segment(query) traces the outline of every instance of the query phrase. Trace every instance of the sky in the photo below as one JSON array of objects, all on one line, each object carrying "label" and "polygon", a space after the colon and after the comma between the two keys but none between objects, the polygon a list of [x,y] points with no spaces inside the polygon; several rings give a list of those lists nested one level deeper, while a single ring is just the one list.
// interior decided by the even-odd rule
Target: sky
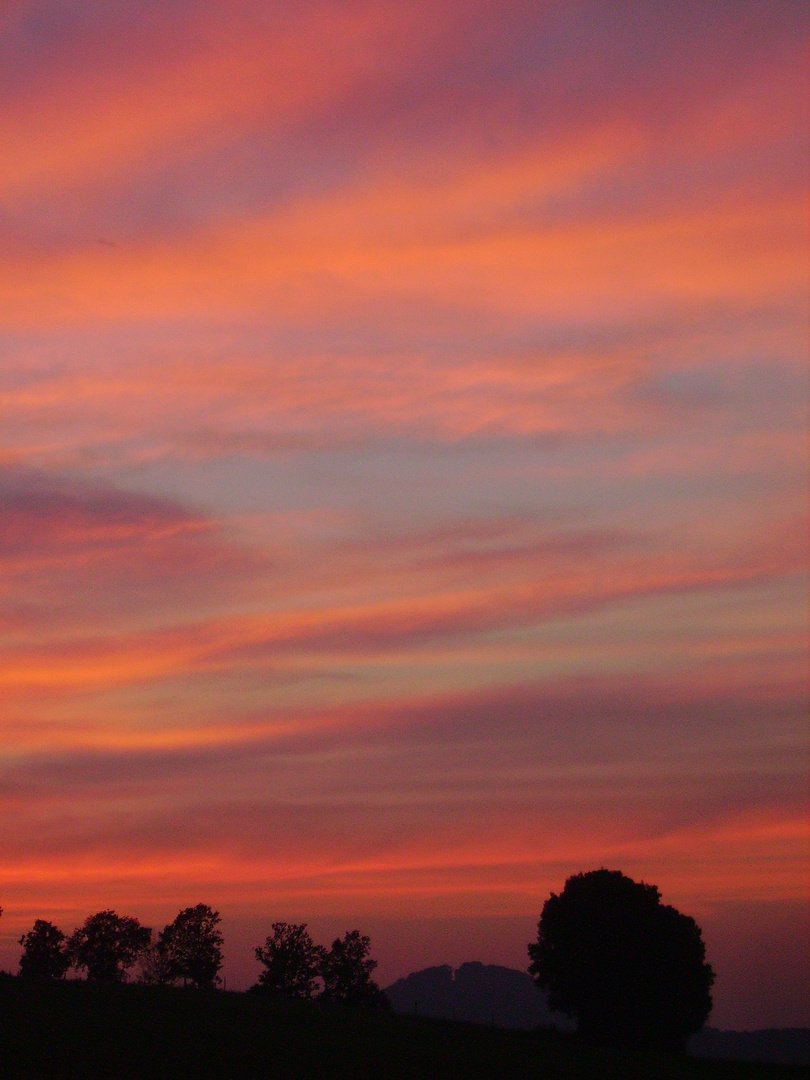
[{"label": "sky", "polygon": [[524,967],[543,903],[573,873],[605,866],[658,885],[664,900],[699,920],[716,973],[714,1025],[735,1028],[807,1024],[807,829],[808,9],[803,0],[620,0],[614,3],[541,0],[7,0],[0,8],[0,736],[0,965],[15,970],[21,934],[43,917],[68,930],[108,906],[160,928],[184,906],[208,902],[223,913],[229,988],[256,980],[252,951],[277,920],[306,921],[323,942],[354,926],[370,934],[382,984],[422,966],[475,959]]}]

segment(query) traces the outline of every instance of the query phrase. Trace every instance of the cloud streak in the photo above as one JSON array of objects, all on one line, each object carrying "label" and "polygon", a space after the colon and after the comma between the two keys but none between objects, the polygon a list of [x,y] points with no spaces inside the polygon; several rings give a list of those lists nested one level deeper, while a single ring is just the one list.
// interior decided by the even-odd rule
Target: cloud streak
[{"label": "cloud streak", "polygon": [[687,905],[794,903],[805,867],[799,767],[806,741],[807,134],[802,75],[810,25],[801,3],[490,3],[289,3],[20,0],[0,11],[0,693],[0,841],[5,852],[0,957],[8,967],[26,920],[117,905],[161,920],[198,895],[221,905],[236,927],[260,918],[439,919],[483,927],[487,916],[535,918],[544,894],[590,864],[618,865]]}]

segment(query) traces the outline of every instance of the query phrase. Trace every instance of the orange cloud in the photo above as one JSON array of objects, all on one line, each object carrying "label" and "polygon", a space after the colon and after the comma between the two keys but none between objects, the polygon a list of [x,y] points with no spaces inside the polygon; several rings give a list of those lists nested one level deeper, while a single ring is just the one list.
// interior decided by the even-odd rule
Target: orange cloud
[{"label": "orange cloud", "polygon": [[403,300],[483,311],[490,316],[606,319],[622,310],[628,318],[652,304],[663,310],[679,305],[765,304],[791,297],[798,301],[806,273],[803,238],[804,203],[800,197],[763,198],[756,207],[699,210],[657,220],[503,227],[469,236],[421,236],[419,220],[413,221],[407,237],[391,243],[368,236],[363,202],[358,204],[353,233],[337,238],[320,221],[325,213],[330,224],[341,211],[340,201],[324,209],[304,207],[303,223],[290,216],[229,226],[178,245],[164,241],[40,258],[5,258],[0,313],[9,328],[85,326],[120,321],[186,318],[254,319],[262,312],[283,320],[299,320],[314,313],[323,321],[371,304]]},{"label": "orange cloud", "polygon": [[[31,188],[61,185],[110,183],[168,154],[173,160],[194,159],[215,140],[224,141],[259,127],[264,134],[282,129],[336,101],[380,71],[408,58],[430,30],[428,24],[415,31],[411,11],[390,6],[381,20],[373,4],[366,3],[342,10],[321,4],[258,20],[248,4],[217,11],[214,5],[199,5],[193,23],[168,10],[146,40],[122,23],[106,41],[103,34],[115,21],[101,17],[92,35],[106,51],[93,54],[93,67],[75,70],[75,54],[60,55],[48,78],[5,111],[0,130],[6,153],[0,192],[7,199],[31,194]],[[450,14],[431,12],[434,34]],[[337,39],[344,43],[340,50],[327,46]],[[171,47],[155,48],[162,41]]]},{"label": "orange cloud", "polygon": [[[392,651],[409,650],[435,641],[525,625],[565,613],[587,611],[621,599],[739,586],[798,569],[801,565],[799,551],[775,549],[740,553],[730,565],[692,565],[657,552],[645,565],[635,557],[594,564],[587,556],[581,562],[574,544],[574,565],[559,564],[555,556],[537,581],[440,590],[390,601],[220,617],[165,629],[129,634],[106,633],[102,638],[77,638],[65,643],[19,647],[0,651],[0,685],[8,696],[35,691],[76,692],[191,673],[304,664],[319,656],[341,662],[387,657]],[[537,565],[529,558],[527,570]]]},{"label": "orange cloud", "polygon": [[802,70],[807,21],[789,6],[645,7],[505,3],[264,5],[245,0],[136,5],[137,14],[89,0],[82,4],[4,4],[0,192],[0,846],[5,853],[3,955],[36,916],[75,919],[110,903],[160,921],[196,898],[221,904],[235,921],[277,910],[299,918],[536,917],[541,896],[587,865],[615,864],[691,904],[793,902],[806,869],[803,757],[806,715],[805,504],[807,224]]}]

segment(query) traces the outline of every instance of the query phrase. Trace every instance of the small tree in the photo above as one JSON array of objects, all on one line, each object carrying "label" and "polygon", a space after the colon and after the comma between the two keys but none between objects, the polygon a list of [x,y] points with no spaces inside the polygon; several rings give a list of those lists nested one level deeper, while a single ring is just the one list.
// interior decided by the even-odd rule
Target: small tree
[{"label": "small tree", "polygon": [[140,975],[138,980],[141,984],[160,986],[171,985],[174,981],[171,959],[165,942],[159,939],[152,942],[141,954],[139,958]]},{"label": "small tree", "polygon": [[267,937],[264,946],[257,946],[254,951],[256,958],[266,968],[259,976],[258,985],[280,996],[295,999],[309,999],[313,996],[327,952],[322,946],[314,944],[305,924],[291,924],[284,922],[272,923],[272,934]]},{"label": "small tree", "polygon": [[106,910],[89,917],[84,924],[73,933],[67,943],[67,950],[71,965],[80,970],[85,970],[89,981],[122,981],[139,956],[150,945],[151,929],[141,925],[136,918],[118,915],[114,910]]},{"label": "small tree", "polygon": [[172,980],[182,979],[184,984],[189,981],[198,988],[213,988],[220,981],[218,973],[222,965],[223,955],[222,951],[223,937],[217,926],[222,921],[219,912],[213,910],[207,905],[199,904],[180,911],[174,921],[161,932],[155,947],[157,959],[162,953],[166,960],[166,971]]},{"label": "small tree", "polygon": [[637,1046],[670,1051],[683,1051],[688,1036],[700,1030],[711,1012],[714,973],[705,960],[705,947],[695,920],[662,903],[656,886],[636,882],[617,871],[602,869],[569,877],[561,894],[552,894],[544,906],[538,928],[538,941],[529,945],[530,971],[539,987],[548,991],[549,1006],[573,1018],[585,1040],[598,1045]]},{"label": "small tree", "polygon": [[65,946],[66,936],[60,929],[50,922],[38,919],[31,930],[19,939],[19,944],[24,947],[19,963],[20,977],[46,980],[62,979],[70,966],[70,960]]},{"label": "small tree", "polygon": [[324,983],[323,999],[351,1003],[361,1003],[383,1005],[385,1000],[381,990],[370,977],[378,962],[369,958],[370,938],[355,930],[345,934],[344,938],[334,940],[330,951],[325,954],[321,971]]}]

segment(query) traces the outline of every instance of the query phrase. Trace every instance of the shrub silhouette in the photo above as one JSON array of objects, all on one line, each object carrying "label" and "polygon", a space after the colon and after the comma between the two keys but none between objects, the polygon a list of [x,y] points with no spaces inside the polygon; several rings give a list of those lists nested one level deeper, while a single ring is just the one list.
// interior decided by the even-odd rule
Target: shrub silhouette
[{"label": "shrub silhouette", "polygon": [[549,1005],[576,1020],[579,1033],[592,1044],[616,1046],[632,1046],[683,1052],[688,1036],[700,1030],[711,1012],[714,973],[705,960],[705,947],[695,920],[662,903],[657,887],[637,882],[617,871],[602,869],[569,877],[561,894],[552,894],[544,906],[538,928],[538,941],[529,945],[530,971],[539,987],[548,991]]},{"label": "shrub silhouette", "polygon": [[172,962],[166,942],[159,935],[157,940],[152,942],[139,956],[140,975],[138,981],[143,985],[164,986],[173,985],[175,981]]},{"label": "shrub silhouette", "polygon": [[166,982],[183,979],[184,986],[188,981],[198,988],[212,988],[220,982],[218,972],[222,966],[223,958],[222,948],[223,938],[217,926],[221,921],[220,914],[207,905],[200,904],[180,911],[173,922],[165,927],[150,950],[149,964],[157,982]]},{"label": "shrub silhouette", "polygon": [[85,970],[89,981],[109,982],[122,981],[139,956],[150,945],[151,929],[141,925],[137,919],[129,916],[119,916],[114,910],[106,910],[89,917],[84,924],[73,933],[67,943],[67,952],[72,966],[79,970]]},{"label": "shrub silhouette", "polygon": [[265,967],[258,980],[258,986],[279,996],[294,999],[309,999],[313,996],[326,956],[326,950],[321,946],[314,944],[305,924],[292,924],[284,922],[272,923],[272,934],[267,937],[264,946],[257,946],[254,951],[256,957]]},{"label": "shrub silhouette", "polygon": [[32,929],[19,939],[19,944],[24,947],[19,963],[19,972],[21,977],[50,980],[63,978],[70,966],[70,959],[65,945],[67,936],[57,927],[49,921],[37,919]]}]

